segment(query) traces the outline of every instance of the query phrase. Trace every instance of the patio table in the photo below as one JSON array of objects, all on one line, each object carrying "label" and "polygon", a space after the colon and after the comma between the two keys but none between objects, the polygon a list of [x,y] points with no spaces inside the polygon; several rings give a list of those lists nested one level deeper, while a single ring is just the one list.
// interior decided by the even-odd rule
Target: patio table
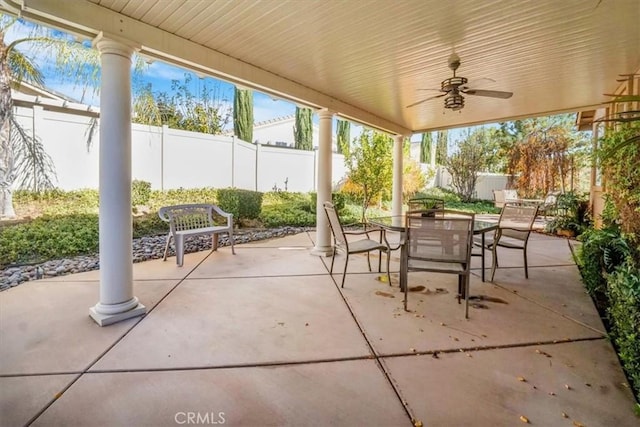
[{"label": "patio table", "polygon": [[[474,220],[474,226],[473,235],[481,235],[481,252],[479,256],[481,256],[481,278],[484,283],[485,280],[485,267],[486,233],[498,229],[498,223],[481,220]],[[369,218],[368,222],[373,225],[380,227],[386,230],[402,233],[406,232],[406,215],[392,215],[394,216],[389,216]],[[395,250],[401,248],[403,239],[402,238],[397,247],[390,249]],[[472,256],[478,256],[477,254],[472,254]]]}]

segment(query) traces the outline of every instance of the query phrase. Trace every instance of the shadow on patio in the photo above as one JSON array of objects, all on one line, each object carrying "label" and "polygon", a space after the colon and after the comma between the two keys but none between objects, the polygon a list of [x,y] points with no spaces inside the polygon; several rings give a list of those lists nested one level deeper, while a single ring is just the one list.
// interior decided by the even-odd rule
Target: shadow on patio
[{"label": "shadow on patio", "polygon": [[[309,255],[314,233],[304,234],[237,246],[234,257],[229,248],[186,255],[184,268],[175,267],[174,259],[144,262],[134,266],[134,293],[149,310],[147,316],[100,328],[88,317],[88,309],[98,299],[98,271],[25,283],[0,294],[0,424],[5,425],[173,425],[186,423],[244,425],[412,425],[411,418],[431,426],[522,424],[521,415],[535,425],[635,426],[638,420],[631,414],[634,400],[593,304],[583,289],[566,240],[534,233],[529,244],[530,280],[524,280],[520,252],[503,251],[494,284],[480,282],[479,259],[475,259],[470,292],[477,297],[465,321],[463,307],[455,301],[456,278],[448,275],[411,274],[410,285],[425,288],[410,294],[409,313],[403,311],[400,290],[377,280],[378,273],[367,273],[365,256],[353,256],[344,290],[335,286],[341,275],[328,276],[328,260]],[[397,272],[399,253],[395,253],[391,268]],[[338,257],[336,272],[341,270],[345,257]]]}]

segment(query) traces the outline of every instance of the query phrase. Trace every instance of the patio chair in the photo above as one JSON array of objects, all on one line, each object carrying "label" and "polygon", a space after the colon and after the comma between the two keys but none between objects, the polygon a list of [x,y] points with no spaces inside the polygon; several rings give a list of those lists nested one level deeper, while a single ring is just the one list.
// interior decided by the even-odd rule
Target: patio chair
[{"label": "patio chair", "polygon": [[533,223],[537,215],[538,206],[525,206],[510,204],[505,204],[502,210],[497,229],[493,237],[485,242],[487,248],[492,250],[492,263],[491,280],[492,282],[498,265],[497,248],[500,247],[508,249],[523,250],[525,276],[528,280],[527,245],[532,228]]},{"label": "patio chair", "polygon": [[549,192],[545,197],[543,203],[539,205],[538,210],[538,215],[543,214],[545,221],[548,214],[553,216],[557,215],[557,208],[558,196],[562,193],[558,191],[555,192]]},{"label": "patio chair", "polygon": [[[344,230],[334,206],[329,202],[324,202],[324,207],[334,239],[334,249],[331,262],[330,273],[332,275],[336,253],[339,251],[344,253],[346,257],[341,287],[344,287],[344,285],[349,258],[350,254],[366,253],[369,271],[372,271],[370,260],[370,251],[379,251],[379,258],[384,251],[387,255],[386,268],[388,284],[391,285],[390,271],[390,254],[391,250],[386,238],[385,230],[381,228],[365,226],[365,230]],[[364,235],[367,237],[362,239],[348,241],[347,235]],[[371,239],[369,233],[378,231],[380,234],[379,242]],[[381,264],[379,261],[378,268],[378,272],[381,272]]]},{"label": "patio chair", "polygon": [[438,209],[445,209],[445,204],[444,200],[436,198],[426,197],[422,197],[420,198],[413,198],[408,201],[408,211],[416,211]]},{"label": "patio chair", "polygon": [[408,289],[408,273],[416,271],[435,272],[449,274],[454,274],[458,276],[458,304],[463,297],[465,301],[465,318],[468,318],[468,308],[470,273],[471,250],[473,245],[473,234],[474,214],[447,210],[432,210],[432,215],[425,215],[420,211],[409,211],[406,215],[406,229],[404,245],[402,246],[400,272],[400,286],[404,291],[404,307],[407,311]]}]

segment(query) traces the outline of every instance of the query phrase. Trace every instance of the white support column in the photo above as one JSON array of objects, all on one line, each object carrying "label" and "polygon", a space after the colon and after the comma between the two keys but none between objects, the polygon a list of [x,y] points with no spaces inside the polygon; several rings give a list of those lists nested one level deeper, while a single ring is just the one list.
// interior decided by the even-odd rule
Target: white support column
[{"label": "white support column", "polygon": [[131,59],[133,48],[125,43],[105,37],[101,34],[94,43],[101,55],[101,84],[100,109],[99,192],[100,201],[99,212],[100,288],[100,300],[95,306],[90,308],[90,316],[102,327],[126,319],[144,314],[146,309],[133,294],[132,253],[131,174]]},{"label": "white support column", "polygon": [[329,226],[328,219],[324,210],[323,203],[332,200],[331,196],[332,158],[332,123],[333,113],[328,110],[324,109],[318,112],[319,118],[319,148],[317,154],[318,158],[317,179],[316,231],[316,242],[315,246],[311,252],[313,255],[326,256],[331,255],[333,251]]},{"label": "white support column", "polygon": [[403,170],[403,142],[405,138],[403,135],[394,135],[393,158],[393,175],[392,198],[392,215],[397,216],[402,215],[402,206]]}]

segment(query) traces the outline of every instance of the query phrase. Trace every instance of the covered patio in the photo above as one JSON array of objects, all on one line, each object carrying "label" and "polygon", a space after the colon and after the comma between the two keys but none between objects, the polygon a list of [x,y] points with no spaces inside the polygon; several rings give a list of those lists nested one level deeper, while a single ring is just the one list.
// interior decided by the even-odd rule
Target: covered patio
[{"label": "covered patio", "polygon": [[[172,257],[133,265],[134,290],[148,314],[101,328],[88,317],[84,308],[98,296],[98,271],[29,282],[0,294],[0,424],[5,425],[170,425],[194,423],[240,425],[413,425],[519,425],[526,419],[533,425],[635,426],[637,421],[632,412],[634,400],[592,301],[585,292],[572,259],[569,240],[534,233],[529,244],[530,279],[524,280],[520,254],[500,253],[501,264],[494,283],[480,281],[479,259],[475,258],[470,293],[476,296],[467,321],[455,298],[457,282],[453,276],[411,273],[410,286],[422,286],[410,294],[408,313],[402,309],[402,295],[397,286],[398,252],[392,257],[393,287],[379,281],[377,272],[368,273],[364,255],[352,256],[344,289],[339,289],[341,274],[328,275],[328,258],[308,256],[317,236],[311,231],[292,236],[236,246],[235,257],[229,247],[186,255],[184,268],[177,268]],[[341,271],[344,256],[337,260],[337,271]]]}]

